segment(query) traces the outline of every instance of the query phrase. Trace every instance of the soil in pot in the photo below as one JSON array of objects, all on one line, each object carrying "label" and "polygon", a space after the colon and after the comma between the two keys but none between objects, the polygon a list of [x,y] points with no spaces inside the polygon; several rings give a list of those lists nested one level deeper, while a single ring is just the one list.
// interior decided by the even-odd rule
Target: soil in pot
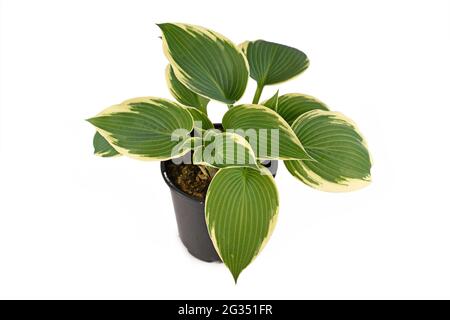
[{"label": "soil in pot", "polygon": [[192,196],[197,199],[201,201],[205,200],[207,190],[209,185],[212,179],[202,171],[197,165],[189,164],[175,164],[171,162],[167,162],[167,172],[170,179],[178,188],[187,194]]}]

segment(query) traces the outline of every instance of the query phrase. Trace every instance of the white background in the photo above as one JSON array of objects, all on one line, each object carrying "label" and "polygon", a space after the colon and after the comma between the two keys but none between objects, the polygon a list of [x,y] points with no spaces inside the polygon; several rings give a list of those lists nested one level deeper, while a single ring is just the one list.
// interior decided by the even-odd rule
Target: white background
[{"label": "white background", "polygon": [[[33,1],[5,0],[0,8],[0,298],[298,298],[450,298],[449,118],[450,114],[450,1],[192,1]],[[242,274],[236,286],[224,265],[200,262],[189,255],[179,240],[169,191],[159,173],[159,163],[143,162],[124,158],[104,159],[93,156],[92,138],[95,129],[83,120],[109,106],[131,97],[150,95],[169,98],[164,75],[166,60],[162,53],[157,22],[185,22],[202,25],[220,32],[236,42],[261,38],[297,47],[307,53],[311,61],[310,68],[302,76],[280,86],[281,93],[296,92],[311,94],[355,120],[366,137],[374,160],[372,184],[364,190],[346,194],[332,194],[316,191],[295,180],[282,165],[276,179],[281,195],[281,209],[277,227],[266,249]],[[217,122],[226,107],[214,102],[208,109]],[[255,86],[251,80],[243,102],[252,96]],[[278,87],[266,87],[262,98],[268,98]]]}]

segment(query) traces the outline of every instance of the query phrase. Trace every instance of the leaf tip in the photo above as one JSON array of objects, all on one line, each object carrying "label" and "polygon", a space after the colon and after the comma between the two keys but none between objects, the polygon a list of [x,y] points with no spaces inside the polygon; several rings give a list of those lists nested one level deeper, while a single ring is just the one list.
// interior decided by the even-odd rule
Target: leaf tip
[{"label": "leaf tip", "polygon": [[171,25],[171,23],[167,23],[165,22],[163,23],[156,23],[156,25],[160,30],[164,32],[164,30],[165,30],[167,26]]},{"label": "leaf tip", "polygon": [[99,125],[98,118],[99,117],[93,117],[91,118],[85,119],[85,121],[86,121],[92,125],[97,128],[99,128],[98,123]]},{"label": "leaf tip", "polygon": [[240,273],[240,271],[231,271],[235,284],[236,286],[237,284],[237,283]]},{"label": "leaf tip", "polygon": [[94,125],[95,119],[95,117],[90,118],[84,120],[87,121],[89,123]]}]

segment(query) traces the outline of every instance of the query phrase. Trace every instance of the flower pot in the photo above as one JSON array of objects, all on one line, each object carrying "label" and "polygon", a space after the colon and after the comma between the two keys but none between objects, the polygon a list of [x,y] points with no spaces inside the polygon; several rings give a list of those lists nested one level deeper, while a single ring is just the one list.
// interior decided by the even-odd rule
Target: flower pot
[{"label": "flower pot", "polygon": [[[189,252],[195,257],[203,261],[210,262],[220,262],[221,260],[217,253],[209,236],[205,219],[205,203],[202,201],[184,192],[176,186],[170,178],[167,171],[167,165],[171,160],[161,162],[161,172],[164,179],[170,189],[175,212],[179,235],[181,240]],[[264,165],[268,168],[274,177],[276,173],[278,165],[277,161],[270,161]]]}]

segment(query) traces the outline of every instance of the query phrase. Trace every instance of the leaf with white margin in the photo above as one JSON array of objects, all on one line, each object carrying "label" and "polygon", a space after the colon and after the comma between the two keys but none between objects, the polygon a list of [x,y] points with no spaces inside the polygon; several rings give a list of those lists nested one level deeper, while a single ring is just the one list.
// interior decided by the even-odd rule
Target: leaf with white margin
[{"label": "leaf with white margin", "polygon": [[117,152],[106,139],[97,132],[96,132],[94,136],[93,142],[94,150],[94,154],[101,157],[111,157],[120,156],[120,153]]},{"label": "leaf with white margin", "polygon": [[[273,178],[270,172],[262,173],[256,169],[244,167],[227,167],[218,171],[209,186],[206,198],[205,210],[206,222],[210,236],[218,254],[233,276],[236,282],[243,269],[247,267],[263,249],[275,226],[278,214],[279,204],[278,192]],[[260,169],[268,171],[265,167]]]},{"label": "leaf with white margin", "polygon": [[223,128],[227,130],[232,129],[237,133],[243,136],[248,140],[258,159],[272,159],[291,160],[295,159],[306,160],[311,159],[303,147],[301,143],[287,122],[273,110],[261,105],[242,105],[233,107],[227,111],[222,120]]},{"label": "leaf with white margin", "polygon": [[319,100],[311,96],[303,94],[293,93],[289,93],[278,97],[278,101],[277,106],[271,103],[270,99],[262,103],[278,113],[282,117],[291,125],[301,115],[309,111],[317,109],[324,110],[329,110],[325,104]]},{"label": "leaf with white margin", "polygon": [[270,98],[262,103],[261,104],[275,111],[277,111],[279,100],[279,90],[277,90],[275,94]]},{"label": "leaf with white margin", "polygon": [[233,104],[243,96],[248,80],[248,63],[243,53],[228,39],[216,32],[199,26],[177,23],[164,23],[158,25],[163,33],[163,44],[164,52],[170,63],[177,79],[188,88],[192,91],[202,96],[229,104]]},{"label": "leaf with white margin", "polygon": [[209,119],[207,115],[198,109],[191,107],[186,107],[186,108],[190,113],[194,120],[194,127],[197,131],[201,132],[210,129],[214,128],[214,126],[210,119]]},{"label": "leaf with white margin", "polygon": [[172,67],[169,64],[166,69],[166,79],[169,90],[174,98],[179,102],[186,106],[193,107],[198,109],[202,112],[207,115],[207,106],[210,100],[195,93],[190,90],[177,79],[174,72]]},{"label": "leaf with white margin", "polygon": [[231,166],[244,167],[251,167],[258,169],[256,157],[250,145],[246,139],[235,133],[221,132],[215,129],[216,130],[208,130],[203,137],[203,146],[195,149],[193,155],[193,163],[199,165],[206,165],[217,168],[222,168]]},{"label": "leaf with white margin", "polygon": [[281,44],[260,40],[248,41],[241,44],[240,46],[247,57],[250,68],[250,76],[257,82],[259,86],[263,86],[280,83],[288,80],[302,73],[309,65],[309,61],[305,53],[297,49]]},{"label": "leaf with white margin", "polygon": [[96,116],[87,120],[96,127],[98,132],[121,154],[142,160],[166,160],[181,156],[189,151],[182,147],[190,137],[190,133],[193,128],[193,119],[186,107],[174,102],[165,99],[150,97],[143,97],[125,101],[121,104],[110,107],[106,109]]},{"label": "leaf with white margin", "polygon": [[292,126],[294,131],[302,142],[305,148],[315,161],[284,161],[285,165],[292,175],[311,187],[324,191],[335,192],[342,192],[360,189],[370,183],[371,179],[370,171],[371,167],[370,155],[365,141],[354,122],[340,113],[320,110],[313,110],[304,114],[297,119]]}]

